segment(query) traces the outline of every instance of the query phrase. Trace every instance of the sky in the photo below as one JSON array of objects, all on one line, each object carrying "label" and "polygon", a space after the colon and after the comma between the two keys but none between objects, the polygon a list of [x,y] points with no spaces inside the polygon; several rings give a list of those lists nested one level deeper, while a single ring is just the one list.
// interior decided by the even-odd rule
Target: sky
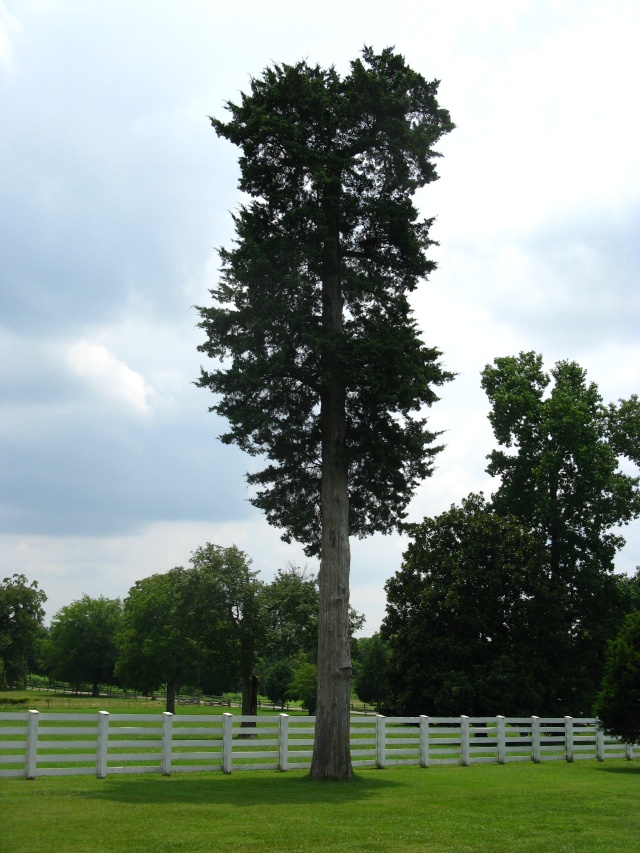
[{"label": "sky", "polygon": [[[497,357],[535,349],[549,368],[561,358],[578,361],[608,403],[640,392],[640,121],[637,105],[640,70],[640,3],[621,0],[395,0],[328,0],[320,5],[278,0],[229,4],[199,0],[0,0],[0,578],[22,572],[47,593],[47,619],[81,595],[124,597],[136,580],[189,562],[191,552],[207,542],[244,549],[265,582],[289,562],[318,570],[297,544],[287,545],[249,502],[244,474],[254,462],[217,439],[226,424],[208,410],[212,395],[192,385],[207,358],[196,351],[203,338],[194,306],[210,304],[219,264],[215,248],[229,244],[233,235],[231,212],[239,205],[237,150],[216,136],[207,117],[225,118],[224,101],[234,101],[268,65],[305,60],[345,72],[364,46],[394,47],[427,79],[440,79],[439,104],[449,110],[457,128],[440,143],[439,179],[415,197],[422,215],[436,218],[431,235],[441,244],[431,252],[438,267],[412,301],[426,344],[440,348],[444,367],[457,373],[428,415],[446,443],[433,476],[420,485],[410,506],[410,520],[440,513],[472,491],[492,492],[497,485],[485,472],[487,454],[495,447],[479,372]],[[406,540],[397,535],[352,541],[351,604],[368,618],[363,633],[376,631],[385,613],[384,582],[400,568]],[[617,570],[630,573],[640,561],[640,521],[624,529],[627,544],[616,560]]]}]

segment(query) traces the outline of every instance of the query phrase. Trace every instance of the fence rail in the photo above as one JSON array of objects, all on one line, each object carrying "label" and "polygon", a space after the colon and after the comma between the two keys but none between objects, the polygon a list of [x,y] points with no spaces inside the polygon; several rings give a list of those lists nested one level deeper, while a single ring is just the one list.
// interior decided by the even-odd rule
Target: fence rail
[{"label": "fence rail", "polygon": [[[35,711],[0,713],[0,777],[39,776],[128,774],[209,771],[276,770],[309,769],[313,749],[315,717],[283,714],[253,717],[226,714],[220,715],[175,716],[171,714],[45,713]],[[421,765],[496,763],[559,760],[634,758],[634,746],[605,735],[596,718],[490,717],[376,717],[351,716],[351,754],[354,767],[387,767],[397,765]]]}]

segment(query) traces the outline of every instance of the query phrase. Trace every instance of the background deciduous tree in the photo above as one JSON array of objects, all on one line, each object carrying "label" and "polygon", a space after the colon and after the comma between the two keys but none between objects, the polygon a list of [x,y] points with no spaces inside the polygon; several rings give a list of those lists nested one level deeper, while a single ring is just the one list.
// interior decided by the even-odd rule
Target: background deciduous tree
[{"label": "background deciduous tree", "polygon": [[22,686],[34,661],[37,641],[41,633],[44,614],[43,606],[46,600],[45,592],[40,590],[36,581],[29,582],[24,575],[16,574],[4,578],[0,586],[0,669],[4,681],[10,686]]},{"label": "background deciduous tree", "polygon": [[52,654],[51,666],[55,677],[69,682],[77,688],[83,683],[91,684],[93,696],[98,696],[100,685],[106,683],[111,684],[118,655],[116,637],[121,628],[122,616],[122,604],[120,599],[109,599],[102,597],[95,599],[86,596],[61,608],[53,618],[49,638],[49,643]]},{"label": "background deciduous tree", "polygon": [[629,608],[624,588],[613,574],[615,554],[624,542],[616,527],[640,516],[640,479],[622,470],[619,460],[638,463],[640,456],[640,404],[636,395],[605,407],[595,383],[587,381],[586,372],[576,362],[560,361],[546,374],[539,354],[528,352],[515,357],[498,358],[482,372],[482,385],[493,407],[489,416],[498,443],[507,449],[491,452],[487,471],[501,480],[492,502],[497,512],[513,515],[543,538],[548,549],[550,578],[556,610],[547,617],[557,619],[558,633],[567,638],[571,650],[563,691],[567,709],[588,714],[602,676],[607,641],[617,634],[622,617]]},{"label": "background deciduous tree", "polygon": [[380,633],[391,649],[386,706],[392,713],[446,715],[567,713],[557,706],[556,664],[562,658],[561,639],[550,630],[549,617],[552,606],[548,586],[548,560],[543,541],[515,519],[498,515],[480,495],[470,495],[461,505],[412,527],[412,537],[401,568],[386,584],[388,604]]},{"label": "background deciduous tree", "polygon": [[184,568],[177,567],[163,574],[156,574],[136,582],[124,600],[122,629],[118,638],[119,654],[116,670],[118,677],[127,685],[146,691],[156,690],[162,685],[166,686],[166,710],[175,714],[176,693],[181,683],[198,683],[205,659],[206,652],[194,631],[192,578]]},{"label": "background deciduous tree", "polygon": [[208,543],[193,552],[191,560],[192,568],[194,621],[192,627],[193,634],[215,659],[217,667],[224,665],[229,675],[240,682],[242,693],[242,714],[256,716],[258,699],[258,652],[264,640],[265,624],[262,598],[263,584],[257,578],[257,572],[250,569],[251,560],[236,545],[225,548]]},{"label": "background deciduous tree", "polygon": [[357,639],[357,658],[355,670],[354,684],[356,695],[362,702],[379,707],[387,697],[388,689],[387,682],[390,651],[387,644],[377,632],[370,637]]},{"label": "background deciduous tree", "polygon": [[312,775],[317,778],[350,778],[349,715],[351,668],[349,641],[349,536],[390,530],[402,520],[415,485],[431,473],[436,435],[428,430],[420,411],[438,399],[433,389],[452,377],[438,364],[439,351],[422,343],[406,296],[435,266],[426,258],[431,220],[420,220],[411,199],[415,190],[436,179],[434,144],[453,127],[448,113],[437,105],[437,81],[427,82],[389,48],[378,54],[367,47],[346,76],[304,62],[267,68],[237,104],[228,103],[230,122],[211,119],[216,132],[242,148],[240,188],[251,200],[235,214],[236,242],[232,250],[222,250],[222,281],[212,292],[216,306],[199,309],[207,341],[198,348],[212,358],[225,360],[223,369],[202,372],[199,384],[220,395],[212,409],[229,419],[230,429],[221,439],[268,459],[268,465],[247,478],[258,490],[251,499],[284,534],[305,544],[308,553],[321,554],[318,662],[318,708]]},{"label": "background deciduous tree", "polygon": [[616,638],[609,643],[605,665],[604,676],[595,706],[595,712],[600,719],[606,732],[624,739],[628,743],[640,743],[640,610],[627,616]]},{"label": "background deciduous tree", "polygon": [[606,732],[623,739],[629,743],[640,743],[640,610],[627,616],[618,635],[609,645],[607,652],[603,682],[595,706],[595,712],[601,720]]},{"label": "background deciduous tree", "polygon": [[123,628],[119,637],[119,658],[116,671],[127,683],[144,690],[156,689],[162,684],[167,685],[167,710],[174,712],[176,694],[180,685],[223,684],[242,688],[242,713],[250,715],[257,714],[257,660],[265,629],[261,596],[263,585],[249,568],[250,559],[235,546],[225,548],[208,543],[193,552],[189,568],[177,567],[164,574],[157,574],[137,582],[124,602]]}]

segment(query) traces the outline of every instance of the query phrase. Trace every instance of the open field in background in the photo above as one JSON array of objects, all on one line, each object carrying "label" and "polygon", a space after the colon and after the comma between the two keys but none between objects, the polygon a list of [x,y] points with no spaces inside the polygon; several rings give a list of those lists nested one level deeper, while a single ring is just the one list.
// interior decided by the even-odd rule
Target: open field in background
[{"label": "open field in background", "polygon": [[405,853],[412,851],[553,851],[640,851],[640,764],[622,761],[576,763],[480,765],[470,767],[398,768],[360,771],[354,783],[313,782],[303,773],[192,774],[172,777],[150,776],[48,778],[31,781],[12,779],[0,780],[0,852],[5,853],[37,853],[54,850],[88,853],[143,851],[271,851]]},{"label": "open field in background", "polygon": [[[44,712],[49,711],[78,713],[105,710],[115,713],[161,713],[165,708],[165,698],[127,697],[103,695],[96,697],[44,690],[28,690],[10,690],[0,691],[0,711],[23,711],[32,709]],[[226,712],[240,714],[240,707],[232,702],[230,705],[224,704],[178,704],[176,708],[177,714],[221,714]],[[271,714],[280,712],[279,705],[272,709],[271,703],[265,704],[259,710],[259,714]],[[290,714],[303,714],[302,709],[294,703],[290,703],[286,712]],[[374,713],[370,708],[368,713]]]}]

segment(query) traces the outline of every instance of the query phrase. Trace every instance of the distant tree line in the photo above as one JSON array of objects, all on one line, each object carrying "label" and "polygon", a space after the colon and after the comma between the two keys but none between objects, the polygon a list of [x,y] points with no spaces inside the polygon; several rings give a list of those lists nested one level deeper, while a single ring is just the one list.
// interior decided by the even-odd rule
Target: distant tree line
[{"label": "distant tree line", "polygon": [[[215,696],[227,692],[241,692],[243,714],[257,713],[258,693],[283,706],[288,700],[298,700],[313,714],[316,702],[318,590],[317,579],[309,570],[291,565],[277,571],[271,584],[260,581],[247,555],[234,546],[227,548],[209,544],[194,551],[189,568],[178,567],[137,581],[125,599],[92,598],[86,595],[57,611],[48,630],[43,627],[45,594],[21,575],[5,580],[0,588],[0,649],[3,653],[0,686],[23,686],[30,671],[64,681],[77,689],[89,684],[93,696],[99,696],[101,686],[113,684],[145,692],[166,690],[167,710],[175,711],[177,691],[183,686]],[[364,623],[364,617],[351,609],[350,628],[352,636]],[[351,637],[356,650],[358,641]]]}]

